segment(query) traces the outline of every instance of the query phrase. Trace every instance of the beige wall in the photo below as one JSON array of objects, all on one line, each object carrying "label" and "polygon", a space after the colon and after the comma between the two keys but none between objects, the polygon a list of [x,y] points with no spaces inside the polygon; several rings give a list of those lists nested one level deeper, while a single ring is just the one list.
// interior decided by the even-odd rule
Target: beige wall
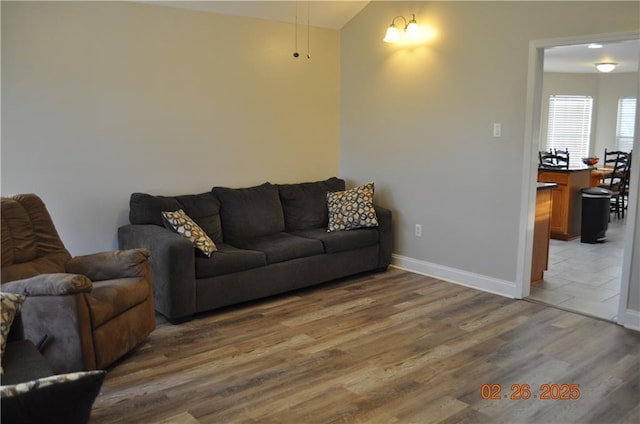
[{"label": "beige wall", "polygon": [[339,31],[311,28],[312,59],[293,59],[294,31],[293,25],[125,2],[2,2],[2,195],[34,191],[43,197],[65,242],[74,255],[115,247],[117,226],[128,223],[128,198],[134,190],[162,194],[182,194],[209,191],[213,185],[244,186],[270,181],[276,183],[323,179],[338,173],[339,73]]},{"label": "beige wall", "polygon": [[[516,293],[514,284],[520,267],[518,253],[523,165],[525,146],[528,57],[530,41],[637,30],[640,25],[639,4],[635,2],[372,2],[342,30],[341,83],[340,172],[357,182],[373,179],[378,182],[378,199],[395,211],[395,244],[396,262],[474,285],[478,282],[506,293]],[[418,22],[433,29],[436,35],[431,41],[416,47],[393,46],[382,42],[385,30],[393,16],[415,13]],[[492,123],[502,123],[502,138],[492,138]],[[414,237],[414,224],[422,224],[422,237]]]}]

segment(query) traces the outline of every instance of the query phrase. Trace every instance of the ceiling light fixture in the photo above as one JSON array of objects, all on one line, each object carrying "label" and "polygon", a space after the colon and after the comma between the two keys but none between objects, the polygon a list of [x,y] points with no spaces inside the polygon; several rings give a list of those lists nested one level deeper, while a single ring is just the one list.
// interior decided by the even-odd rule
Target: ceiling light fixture
[{"label": "ceiling light fixture", "polygon": [[598,49],[603,48],[603,45],[599,43],[590,43],[587,47],[590,49]]},{"label": "ceiling light fixture", "polygon": [[618,63],[604,62],[602,63],[596,63],[595,65],[598,71],[605,73],[611,72],[612,71],[616,68],[617,64]]},{"label": "ceiling light fixture", "polygon": [[407,38],[413,40],[417,39],[420,35],[420,29],[415,19],[415,14],[412,14],[412,18],[409,22],[402,16],[398,16],[393,19],[392,22],[388,28],[386,34],[383,41],[390,43],[398,43],[401,39],[401,33],[395,25],[395,21],[398,19],[402,19],[404,23],[404,33]]}]

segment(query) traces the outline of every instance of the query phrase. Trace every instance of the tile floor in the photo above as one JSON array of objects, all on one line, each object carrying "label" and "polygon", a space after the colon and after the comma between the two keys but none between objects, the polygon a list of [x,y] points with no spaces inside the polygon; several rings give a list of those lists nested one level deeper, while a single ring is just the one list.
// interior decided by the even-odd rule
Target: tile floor
[{"label": "tile floor", "polygon": [[579,238],[571,241],[550,240],[549,269],[544,273],[544,282],[532,287],[528,299],[547,304],[563,309],[616,322],[617,316],[623,255],[626,218],[618,221],[613,214],[606,233],[606,243],[592,244],[581,243]]}]

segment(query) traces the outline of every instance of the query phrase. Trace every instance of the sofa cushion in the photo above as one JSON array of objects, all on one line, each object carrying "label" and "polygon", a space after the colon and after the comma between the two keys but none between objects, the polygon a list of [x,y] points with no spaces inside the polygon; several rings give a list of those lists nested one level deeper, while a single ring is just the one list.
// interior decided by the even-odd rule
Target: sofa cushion
[{"label": "sofa cushion", "polygon": [[376,227],[379,225],[373,203],[374,189],[374,183],[369,183],[346,191],[331,193],[327,193],[327,198],[329,218],[328,232],[361,228],[368,227]]},{"label": "sofa cushion", "polygon": [[56,375],[14,385],[2,386],[0,390],[2,399],[1,416],[1,421],[8,423],[40,423],[55,422],[68,424],[83,423],[89,422],[92,405],[99,392],[107,371],[93,371]]},{"label": "sofa cushion", "polygon": [[0,198],[1,243],[1,264],[0,279],[2,283],[31,277],[44,273],[64,272],[65,264],[71,257],[61,241],[49,214],[42,200],[34,194],[19,194],[9,197]]},{"label": "sofa cushion", "polygon": [[236,241],[278,233],[285,230],[284,217],[277,186],[267,182],[259,186],[237,189],[222,187],[214,187],[213,192],[218,198],[220,202],[220,213],[223,231],[224,239],[231,244],[236,245]]},{"label": "sofa cushion", "polygon": [[198,250],[207,257],[210,257],[213,252],[217,249],[215,244],[207,234],[181,209],[173,212],[169,211],[163,211],[162,214],[165,225],[167,228],[178,233],[191,241]]},{"label": "sofa cushion", "polygon": [[162,211],[176,211],[181,209],[199,225],[216,244],[223,242],[219,211],[220,213],[220,205],[216,196],[211,191],[199,194],[183,195],[171,197],[172,196],[157,196],[144,193],[133,193],[130,198],[130,206],[129,219],[131,224],[138,225],[144,225],[151,224],[160,226],[164,226],[162,215]]},{"label": "sofa cushion", "polygon": [[207,234],[216,243],[223,243],[223,239],[220,216],[220,204],[218,198],[211,192],[200,193],[202,194],[184,195],[174,197],[181,204],[182,208]]},{"label": "sofa cushion", "polygon": [[297,231],[291,234],[298,236],[309,238],[321,241],[324,247],[325,253],[336,253],[344,251],[353,250],[369,246],[374,245],[378,242],[378,230],[371,228],[366,228],[350,231],[327,232],[326,229],[314,229]]},{"label": "sofa cushion", "polygon": [[267,263],[275,263],[302,257],[310,256],[324,253],[323,243],[318,240],[292,235],[287,233],[283,232],[240,241],[235,245],[240,248],[261,251],[266,255]]},{"label": "sofa cushion", "polygon": [[294,184],[284,184],[278,186],[284,214],[285,224],[286,231],[290,232],[323,227],[326,229],[328,222],[327,192],[345,191],[345,184],[344,180],[334,177],[323,181]]},{"label": "sofa cushion", "polygon": [[199,257],[195,257],[195,270],[197,279],[239,272],[267,265],[266,256],[263,252],[237,248],[227,244],[218,245],[218,250],[212,254],[210,258]]},{"label": "sofa cushion", "polygon": [[174,197],[160,196],[156,196],[144,193],[132,193],[130,197],[129,207],[130,205],[129,218],[131,224],[138,225],[155,224],[153,225],[163,226],[162,211],[178,211],[182,206]]}]

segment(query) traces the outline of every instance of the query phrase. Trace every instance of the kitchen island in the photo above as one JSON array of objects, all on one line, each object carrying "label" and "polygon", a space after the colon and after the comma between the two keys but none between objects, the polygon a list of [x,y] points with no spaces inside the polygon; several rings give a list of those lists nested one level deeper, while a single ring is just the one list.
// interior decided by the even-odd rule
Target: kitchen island
[{"label": "kitchen island", "polygon": [[562,240],[569,240],[574,239],[580,236],[581,228],[581,189],[586,188],[591,186],[591,174],[592,168],[585,166],[578,166],[565,169],[546,168],[544,167],[539,168],[537,181],[544,183],[555,183],[558,185],[552,191],[553,205],[550,224],[551,230],[551,238]]}]

